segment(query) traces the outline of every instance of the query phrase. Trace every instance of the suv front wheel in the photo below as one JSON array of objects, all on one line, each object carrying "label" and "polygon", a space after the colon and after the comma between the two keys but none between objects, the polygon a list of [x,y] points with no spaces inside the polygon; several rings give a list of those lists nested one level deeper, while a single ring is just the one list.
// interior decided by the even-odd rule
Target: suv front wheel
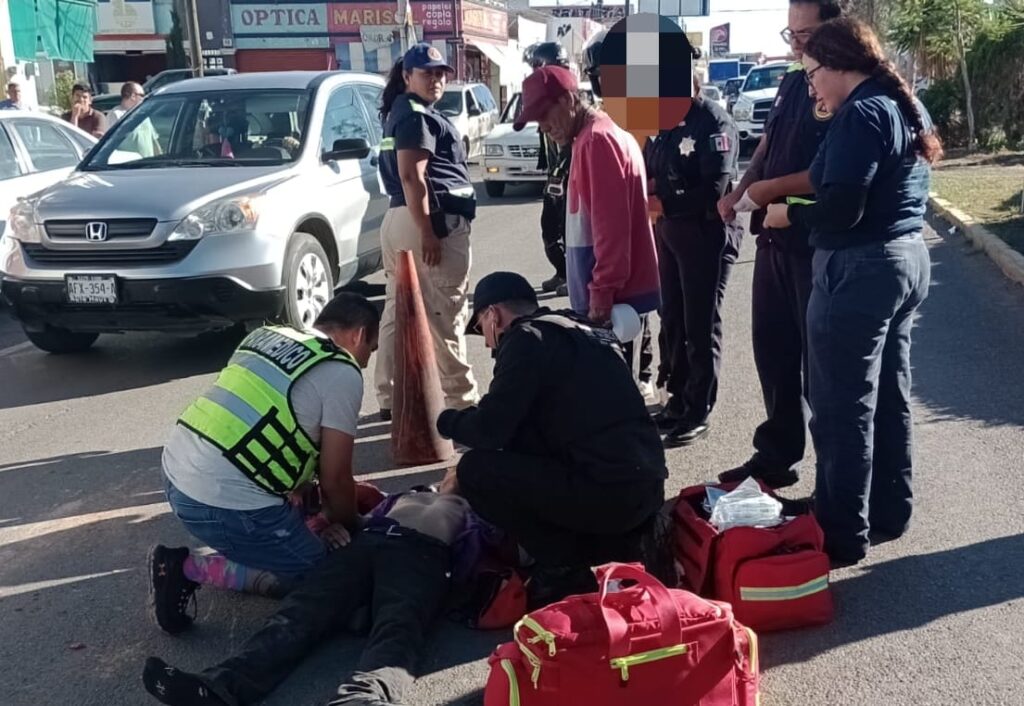
[{"label": "suv front wheel", "polygon": [[34,331],[25,329],[26,336],[36,347],[52,354],[65,354],[82,352],[90,348],[100,334],[91,332],[73,332],[66,329],[51,326],[47,326],[41,331]]},{"label": "suv front wheel", "polygon": [[334,295],[334,281],[329,261],[323,248],[316,238],[307,233],[297,232],[291,237],[285,259],[285,276],[286,298],[282,319],[285,324],[299,330],[307,331],[311,330],[317,317]]}]

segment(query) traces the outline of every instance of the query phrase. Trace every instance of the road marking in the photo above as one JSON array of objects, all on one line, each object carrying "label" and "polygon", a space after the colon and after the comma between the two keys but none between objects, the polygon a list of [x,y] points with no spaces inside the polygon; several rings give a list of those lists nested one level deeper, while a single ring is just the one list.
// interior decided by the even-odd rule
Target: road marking
[{"label": "road marking", "polygon": [[114,519],[132,518],[128,524],[136,524],[148,521],[170,512],[170,506],[165,502],[127,507],[107,511],[84,514],[56,519],[0,528],[0,547],[11,545],[20,542]]},{"label": "road marking", "polygon": [[0,585],[0,599],[9,598],[17,595],[34,592],[46,589],[103,577],[116,575],[130,571],[129,569],[120,569],[104,572],[42,581],[22,584],[11,586],[4,586]]},{"label": "road marking", "polygon": [[0,357],[6,357],[27,349],[33,347],[32,343],[28,341],[23,342],[6,348],[0,349]]}]

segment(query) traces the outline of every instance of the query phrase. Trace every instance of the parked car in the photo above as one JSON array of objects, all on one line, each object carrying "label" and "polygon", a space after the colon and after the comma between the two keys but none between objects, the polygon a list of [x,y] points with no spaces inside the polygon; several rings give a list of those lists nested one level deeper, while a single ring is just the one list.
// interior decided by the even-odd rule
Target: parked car
[{"label": "parked car", "polygon": [[97,141],[93,136],[62,120],[41,112],[15,111],[0,111],[0,235],[4,234],[9,211],[19,200],[65,179]]},{"label": "parked car", "polygon": [[488,87],[478,83],[449,83],[441,99],[433,107],[451,120],[462,136],[467,155],[471,158],[481,155],[483,141],[498,121],[499,113],[498,107]]},{"label": "parked car", "polygon": [[[196,77],[195,69],[171,69],[163,71],[149,78],[143,85],[143,89],[147,96],[160,88],[173,83]],[[94,96],[92,103],[94,108],[105,113],[117,107],[121,101],[120,93],[109,93]],[[237,73],[236,69],[226,68],[218,69],[204,69],[204,76],[223,76]]]},{"label": "parked car", "polygon": [[[537,123],[528,123],[519,133],[512,128],[522,109],[520,93],[515,93],[502,114],[499,123],[484,140],[483,179],[487,194],[495,198],[503,196],[507,184],[543,182],[548,178],[545,171],[537,169],[540,145],[540,137]],[[590,103],[595,100],[590,84],[585,82],[580,85],[581,96]]]},{"label": "parked car", "polygon": [[785,62],[776,62],[755,67],[747,74],[739,95],[733,107],[733,117],[737,124],[738,132],[741,142],[757,142],[763,135],[765,122],[774,103],[778,88],[789,69],[790,64]]},{"label": "parked car", "polygon": [[350,72],[276,72],[196,79],[170,85],[129,113],[107,133],[68,179],[15,205],[0,251],[0,287],[32,343],[54,353],[84,350],[102,333],[141,330],[200,330],[273,320],[308,330],[336,287],[381,267],[379,228],[388,204],[377,170],[380,125],[373,115],[385,83],[380,76]]}]

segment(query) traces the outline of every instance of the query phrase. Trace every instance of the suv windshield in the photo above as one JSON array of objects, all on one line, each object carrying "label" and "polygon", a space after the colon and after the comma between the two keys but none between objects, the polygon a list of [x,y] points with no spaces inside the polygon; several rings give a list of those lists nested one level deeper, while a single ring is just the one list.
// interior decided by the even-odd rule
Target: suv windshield
[{"label": "suv windshield", "polygon": [[457,90],[451,90],[444,92],[442,96],[433,107],[445,116],[457,116],[462,114],[463,110],[464,91],[460,88]]},{"label": "suv windshield", "polygon": [[147,99],[115,125],[81,168],[86,171],[123,168],[148,168],[170,166],[232,166],[285,164],[296,160],[302,149],[310,99],[306,90],[241,90],[158,95]]},{"label": "suv windshield", "polygon": [[781,83],[788,70],[788,66],[784,65],[774,67],[760,68],[753,69],[747,76],[742,91],[747,92],[778,87]]}]

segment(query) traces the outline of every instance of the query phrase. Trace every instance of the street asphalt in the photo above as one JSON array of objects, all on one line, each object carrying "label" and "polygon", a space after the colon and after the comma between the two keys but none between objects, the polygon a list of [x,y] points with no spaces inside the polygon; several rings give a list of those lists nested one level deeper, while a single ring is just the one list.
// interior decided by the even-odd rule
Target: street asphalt
[{"label": "street asphalt", "polygon": [[[146,550],[157,542],[175,546],[191,543],[164,503],[159,465],[161,447],[181,410],[210,383],[238,340],[222,333],[183,338],[151,334],[104,336],[86,355],[48,356],[26,344],[17,324],[0,310],[0,704],[7,706],[93,705],[132,706],[154,703],[141,687],[144,657],[155,654],[186,670],[197,670],[229,655],[274,610],[275,602],[205,588],[198,593],[198,624],[182,637],[170,638],[153,625],[147,614]],[[917,451],[916,508],[913,528],[902,540],[874,548],[862,565],[833,573],[837,620],[827,627],[762,636],[761,649],[764,706],[819,704],[837,705],[1024,704],[1024,352],[1024,290],[1007,283],[990,262],[940,223],[925,233],[934,260],[932,289],[915,332],[913,356]],[[729,286],[725,310],[726,348],[719,399],[710,435],[693,447],[669,452],[670,492],[704,481],[748,458],[753,430],[764,414],[749,342],[753,240],[748,238]],[[474,230],[474,280],[494,269],[518,270],[536,284],[549,276],[538,236],[539,203],[535,190],[511,189],[504,200],[484,200]],[[431,642],[410,705],[480,703],[489,653],[509,632],[475,632],[445,621]],[[312,655],[265,703],[284,706],[324,703],[360,653],[361,638],[341,636]],[[374,420],[376,401],[368,389],[356,460],[357,473],[391,491],[440,477],[437,469],[398,469],[390,460],[388,426]],[[481,339],[470,341],[470,356],[477,378],[486,386],[492,364]],[[806,461],[803,482],[785,494],[804,497],[812,488],[812,460]],[[367,282],[381,285],[380,273]]]}]

